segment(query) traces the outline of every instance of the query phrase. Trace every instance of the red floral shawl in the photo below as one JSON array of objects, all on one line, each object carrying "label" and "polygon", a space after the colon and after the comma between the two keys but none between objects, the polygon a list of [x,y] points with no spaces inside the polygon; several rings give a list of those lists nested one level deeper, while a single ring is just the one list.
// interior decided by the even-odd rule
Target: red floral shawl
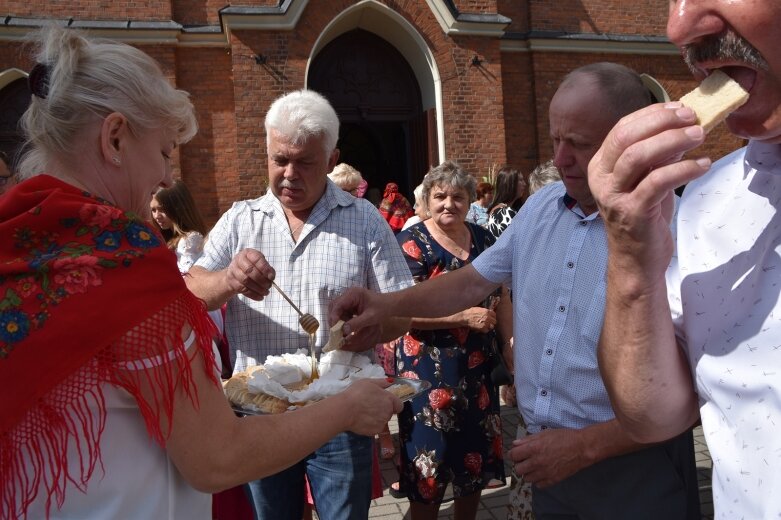
[{"label": "red floral shawl", "polygon": [[[178,384],[197,405],[190,364],[181,337],[182,327],[189,322],[197,336],[197,347],[203,353],[208,374],[215,380],[211,340],[214,330],[203,305],[185,286],[173,255],[154,231],[138,217],[49,176],[41,175],[18,185],[0,198],[0,399],[0,519],[22,516],[40,488],[48,491],[47,504],[63,505],[67,480],[84,488],[96,465],[100,463],[100,439],[106,416],[101,384],[108,383],[122,387],[136,398],[151,436],[163,445],[167,434],[160,425],[163,413],[169,421],[173,410],[174,389]],[[153,369],[125,370],[118,365],[162,355],[171,361]],[[67,460],[67,445],[75,439],[86,463]],[[153,403],[145,400],[139,391],[143,382],[158,389]],[[95,422],[89,406],[97,404],[100,415]]]}]

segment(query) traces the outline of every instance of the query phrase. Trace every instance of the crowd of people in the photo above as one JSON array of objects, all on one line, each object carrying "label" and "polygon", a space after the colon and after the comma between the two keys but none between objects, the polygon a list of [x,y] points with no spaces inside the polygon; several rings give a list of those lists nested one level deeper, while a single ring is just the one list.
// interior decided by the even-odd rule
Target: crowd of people
[{"label": "crowd of people", "polygon": [[[431,167],[414,193],[414,207],[391,181],[376,206],[363,197],[368,187],[360,172],[338,160],[339,117],[324,96],[304,89],[276,98],[264,119],[269,190],[257,199],[238,201],[208,230],[185,183],[171,178],[171,154],[198,131],[189,95],[172,87],[154,60],[132,46],[88,37],[74,30],[50,27],[41,33],[29,79],[32,100],[22,122],[27,144],[18,162],[0,156],[0,236],[13,238],[0,242],[0,518],[211,518],[212,494],[244,485],[254,518],[301,520],[313,508],[322,520],[367,518],[378,480],[375,439],[395,414],[399,421],[398,496],[407,497],[412,520],[436,518],[450,485],[457,519],[476,518],[480,494],[494,481],[505,482],[504,458],[511,459],[515,476],[510,518],[701,518],[691,429],[701,422],[713,459],[713,506],[720,517],[773,518],[781,512],[775,463],[780,447],[772,426],[778,411],[778,326],[778,208],[781,201],[781,71],[776,32],[759,30],[781,13],[772,2],[671,2],[667,32],[697,77],[722,66],[750,93],[749,102],[726,119],[729,130],[749,143],[716,163],[690,152],[706,139],[693,111],[678,102],[659,103],[634,69],[603,61],[575,68],[562,78],[547,108],[553,158],[527,175],[508,166],[487,184],[453,160]],[[361,380],[337,395],[289,412],[240,418],[231,409],[219,385],[219,374],[262,364],[267,357],[309,348],[309,340],[274,282],[320,322],[314,344],[325,345],[331,324],[345,320],[342,350],[376,354],[389,375],[426,380],[432,387],[404,403],[387,390],[388,380]],[[503,447],[499,387],[522,417],[517,439]],[[688,182],[681,200],[673,191]]]}]

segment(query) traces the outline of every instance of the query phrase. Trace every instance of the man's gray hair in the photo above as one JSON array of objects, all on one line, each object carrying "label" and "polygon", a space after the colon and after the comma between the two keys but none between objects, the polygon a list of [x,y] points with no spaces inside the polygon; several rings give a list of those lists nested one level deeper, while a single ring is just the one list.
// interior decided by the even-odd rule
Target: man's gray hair
[{"label": "man's gray hair", "polygon": [[265,127],[267,143],[272,129],[283,136],[293,144],[300,145],[314,137],[322,137],[326,153],[330,154],[336,147],[339,133],[339,119],[334,109],[325,97],[314,91],[305,89],[292,92],[276,99],[269,108],[265,120]]}]

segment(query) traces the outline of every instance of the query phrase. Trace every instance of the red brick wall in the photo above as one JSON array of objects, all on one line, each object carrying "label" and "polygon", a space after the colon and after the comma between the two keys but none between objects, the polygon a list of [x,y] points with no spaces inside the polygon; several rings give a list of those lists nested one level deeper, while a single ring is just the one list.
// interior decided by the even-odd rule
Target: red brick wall
[{"label": "red brick wall", "polygon": [[454,0],[453,2],[459,12],[460,13],[479,14],[483,14],[487,13],[492,14],[497,14],[497,9],[496,0]]},{"label": "red brick wall", "polygon": [[[137,46],[157,61],[163,72],[168,78],[172,84],[176,84],[176,49],[170,46],[154,45]],[[178,178],[182,176],[181,167],[181,151],[177,149],[172,157],[173,176]]]},{"label": "red brick wall", "polygon": [[535,122],[537,115],[537,108],[535,104],[535,82],[532,57],[530,53],[513,52],[502,54],[502,75],[506,152],[506,163],[527,175],[538,163],[537,142],[537,128]]},{"label": "red brick wall", "polygon": [[[223,0],[177,0],[172,2],[173,19],[183,25],[216,25],[220,23],[219,14],[219,9],[225,7],[227,3]],[[241,5],[247,5],[243,1]]]},{"label": "red brick wall", "polygon": [[177,86],[189,92],[195,107],[199,128],[198,134],[190,142],[183,145],[181,153],[182,178],[191,190],[202,213],[211,224],[236,200],[242,198],[238,181],[237,140],[236,117],[233,85],[232,60],[228,49],[208,49],[185,48],[177,50],[176,65]]},{"label": "red brick wall", "polygon": [[0,71],[3,71],[9,68],[17,68],[24,71],[29,71],[33,64],[33,62],[30,58],[29,49],[25,50],[16,42],[0,41]]},{"label": "red brick wall", "polygon": [[[442,80],[445,147],[447,158],[457,161],[475,176],[486,176],[491,165],[505,162],[505,144],[502,138],[505,126],[503,104],[501,58],[497,41],[474,37],[457,39],[457,46],[447,46],[437,56]],[[481,60],[480,65],[472,65],[472,60],[475,55]]]},{"label": "red brick wall", "polygon": [[497,0],[497,12],[513,20],[506,30],[514,32],[523,32],[528,31],[529,25],[527,3],[517,0]]},{"label": "red brick wall", "polygon": [[549,30],[572,32],[641,34],[646,35],[664,35],[667,16],[667,2],[648,1],[644,2],[628,2],[623,0],[528,0],[532,27],[537,30]]},{"label": "red brick wall", "polygon": [[145,0],[141,1],[95,0],[39,1],[19,0],[4,0],[3,5],[0,9],[0,14],[19,16],[59,18],[85,20],[168,20],[172,18],[171,0]]}]

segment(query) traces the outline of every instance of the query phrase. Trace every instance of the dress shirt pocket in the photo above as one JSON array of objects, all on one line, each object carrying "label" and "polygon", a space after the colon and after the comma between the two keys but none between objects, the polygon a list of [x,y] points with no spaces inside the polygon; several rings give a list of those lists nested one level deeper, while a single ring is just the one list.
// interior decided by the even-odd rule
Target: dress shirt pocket
[{"label": "dress shirt pocket", "polygon": [[598,343],[604,319],[604,314],[606,298],[606,283],[604,279],[596,285],[589,305],[581,324],[583,337],[590,343],[595,345]]},{"label": "dress shirt pocket", "polygon": [[348,288],[356,286],[365,287],[369,267],[366,248],[351,241],[347,238],[332,234],[331,239],[318,244],[320,248],[316,255],[310,256],[307,260],[307,276],[312,280],[316,280],[319,287],[323,288],[330,293],[325,296],[331,298],[336,297]]}]

